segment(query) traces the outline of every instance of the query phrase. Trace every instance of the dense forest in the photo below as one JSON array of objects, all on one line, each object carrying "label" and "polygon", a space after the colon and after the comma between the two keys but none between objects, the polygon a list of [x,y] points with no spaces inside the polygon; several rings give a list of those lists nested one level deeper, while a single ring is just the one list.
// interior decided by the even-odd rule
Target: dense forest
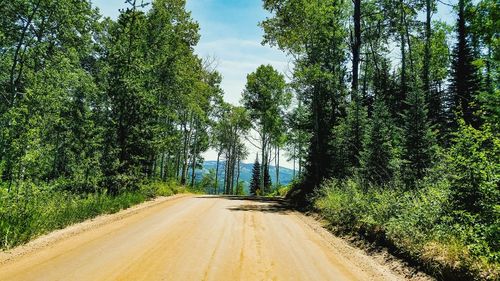
[{"label": "dense forest", "polygon": [[[287,196],[302,204],[311,204],[330,221],[332,228],[342,233],[355,233],[369,240],[379,242],[393,249],[395,253],[416,262],[441,279],[452,280],[472,273],[478,279],[499,279],[500,245],[500,150],[499,125],[500,95],[498,70],[499,64],[499,10],[497,1],[418,1],[408,0],[386,1],[342,1],[264,0],[264,7],[273,15],[261,23],[265,32],[264,43],[281,49],[294,58],[292,87],[300,103],[292,111],[291,144],[305,168],[301,181],[297,182]],[[455,24],[451,25],[433,18],[445,4],[453,7]]]},{"label": "dense forest", "polygon": [[[126,1],[117,19],[104,18],[89,0],[13,0],[0,2],[0,214],[0,248],[10,248],[43,233],[102,213],[113,212],[156,196],[177,193],[182,186],[212,194],[243,194],[239,163],[249,158],[249,145],[259,149],[250,186],[251,195],[285,195],[293,202],[321,213],[337,233],[354,234],[387,247],[439,278],[492,279],[500,277],[500,167],[499,10],[497,1],[383,0],[264,0],[262,4],[270,16],[259,24],[264,32],[263,44],[282,50],[293,60],[293,69],[286,75],[265,64],[248,75],[240,106],[225,102],[215,58],[201,58],[193,51],[200,38],[198,24],[186,9],[184,0]],[[281,155],[288,155],[298,173],[293,185],[280,187],[279,171]],[[209,148],[217,152],[216,169],[197,180],[195,174],[205,161],[202,156]],[[444,5],[453,7],[454,25],[434,19]],[[268,171],[275,165],[274,184]]]}]

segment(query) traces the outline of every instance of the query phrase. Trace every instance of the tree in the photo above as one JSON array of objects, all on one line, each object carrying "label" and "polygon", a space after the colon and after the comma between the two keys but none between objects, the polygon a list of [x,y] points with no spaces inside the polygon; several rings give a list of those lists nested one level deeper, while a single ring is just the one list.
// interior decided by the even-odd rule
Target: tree
[{"label": "tree", "polygon": [[454,114],[454,118],[451,122],[456,129],[457,125],[457,120],[463,118],[467,125],[472,125],[477,129],[480,125],[480,120],[475,114],[478,108],[474,103],[477,95],[480,89],[480,82],[474,62],[474,56],[470,41],[470,34],[467,26],[466,11],[470,3],[466,0],[459,0],[458,5],[457,36],[457,42],[453,50],[453,54],[450,90],[450,96],[451,110]]},{"label": "tree", "polygon": [[311,137],[306,160],[306,175],[301,194],[304,199],[306,194],[311,193],[322,181],[328,177],[331,169],[330,141],[333,127],[339,124],[340,117],[344,114],[343,105],[347,90],[344,83],[346,71],[345,62],[346,57],[345,50],[349,48],[345,45],[347,15],[345,11],[347,7],[346,2],[328,1],[316,1],[308,2],[297,0],[269,0],[264,2],[264,8],[274,15],[260,24],[265,31],[264,42],[290,53],[296,57],[293,86],[310,114],[305,125],[305,132]]},{"label": "tree", "polygon": [[[1,186],[7,185],[9,191],[30,182],[42,186],[48,184],[77,193],[98,192],[106,189],[112,194],[136,189],[142,181],[154,178],[165,180],[181,178],[187,184],[189,167],[193,172],[203,160],[200,155],[208,148],[208,129],[211,124],[213,104],[223,95],[220,86],[221,76],[195,55],[193,49],[199,40],[198,25],[185,9],[185,1],[169,0],[154,0],[146,13],[140,8],[146,5],[141,1],[126,1],[127,7],[123,9],[117,20],[103,19],[89,1],[76,1],[16,0],[3,4],[0,26],[0,160]],[[191,172],[191,185],[195,183]]]},{"label": "tree", "polygon": [[352,101],[349,105],[347,111],[347,116],[339,121],[339,124],[333,129],[330,154],[334,160],[331,171],[331,176],[335,178],[345,178],[353,175],[354,171],[359,167],[359,159],[360,153],[363,149],[363,141],[366,133],[367,113],[365,108],[356,101]]},{"label": "tree", "polygon": [[495,162],[500,154],[500,140],[488,123],[479,130],[474,128],[463,121],[460,121],[460,130],[455,133],[452,146],[450,148],[448,161],[451,169],[450,178],[453,187],[452,194],[452,202],[456,210],[460,210],[468,212],[475,215],[480,215],[480,219],[486,221],[494,219],[495,207],[499,205],[500,192],[498,185],[499,164]]},{"label": "tree", "polygon": [[299,99],[298,105],[288,113],[287,117],[286,128],[288,129],[286,141],[286,149],[289,160],[293,160],[293,174],[294,180],[297,176],[296,172],[297,170],[299,176],[302,175],[303,167],[307,154],[308,143],[310,139],[310,137],[305,130],[308,118],[306,109]]},{"label": "tree", "polygon": [[264,186],[263,193],[266,194],[270,193],[272,190],[272,182],[269,170],[269,164],[264,163],[264,173],[262,177],[263,178]]},{"label": "tree", "polygon": [[363,145],[364,149],[361,155],[360,163],[361,162],[360,170],[363,179],[365,179],[369,182],[379,185],[383,185],[387,183],[392,179],[396,169],[395,161],[394,143],[394,138],[392,130],[393,126],[389,112],[383,100],[380,97],[375,100],[373,116],[370,121],[368,132]]},{"label": "tree", "polygon": [[[218,158],[223,155],[224,155],[226,161],[224,166],[225,170],[224,175],[224,194],[234,194],[234,188],[239,181],[239,166],[241,160],[247,157],[248,152],[244,143],[243,142],[243,136],[247,134],[251,127],[248,113],[244,108],[231,105],[226,103],[221,103],[218,114],[219,120],[215,124],[213,129],[214,135],[213,143],[218,152]],[[218,167],[219,159],[216,166],[218,171]]]},{"label": "tree", "polygon": [[258,156],[257,156],[252,169],[252,178],[250,184],[250,194],[254,196],[256,195],[260,195],[261,193],[260,185],[261,179],[261,169],[260,164],[258,160]]},{"label": "tree", "polygon": [[92,56],[95,45],[91,38],[94,33],[93,27],[97,25],[97,15],[87,0],[72,4],[70,0],[56,2],[37,0],[35,1],[11,1],[2,3],[1,35],[0,46],[1,51],[0,60],[0,154],[1,177],[7,184],[9,190],[27,181],[52,181],[61,176],[75,182],[71,188],[64,184],[64,188],[87,191],[96,189],[101,175],[98,171],[100,136],[98,126],[94,123],[96,115],[88,109],[96,100],[96,89],[90,72],[82,66]]},{"label": "tree", "polygon": [[[264,168],[270,163],[270,157],[271,145],[279,140],[282,130],[284,110],[288,107],[291,98],[289,94],[286,90],[286,83],[283,75],[279,73],[270,65],[262,65],[254,72],[247,76],[247,83],[243,95],[242,101],[245,107],[249,111],[249,115],[253,123],[253,128],[258,133],[260,141],[260,147],[262,159],[261,174],[265,174]],[[266,190],[264,179],[262,177],[260,185],[261,192]]]},{"label": "tree", "polygon": [[361,26],[361,0],[353,0],[354,8],[353,18],[354,30],[354,38],[351,34],[352,56],[353,56],[352,61],[352,90],[353,96],[358,94],[359,67],[360,60],[361,42],[361,37],[362,33]]},{"label": "tree", "polygon": [[404,179],[408,187],[414,187],[419,181],[423,179],[433,162],[434,148],[435,144],[434,135],[427,117],[427,109],[422,91],[417,87],[413,87],[413,91],[409,93],[406,103],[408,108],[406,110],[403,117],[404,121],[402,128],[403,144],[402,156]]},{"label": "tree", "polygon": [[426,5],[425,10],[426,10],[425,33],[425,48],[423,60],[423,78],[422,76],[423,84],[423,89],[426,95],[427,101],[430,101],[431,92],[430,81],[430,66],[432,54],[431,53],[431,39],[432,41],[431,24],[432,12],[434,3],[430,0],[425,0]]}]

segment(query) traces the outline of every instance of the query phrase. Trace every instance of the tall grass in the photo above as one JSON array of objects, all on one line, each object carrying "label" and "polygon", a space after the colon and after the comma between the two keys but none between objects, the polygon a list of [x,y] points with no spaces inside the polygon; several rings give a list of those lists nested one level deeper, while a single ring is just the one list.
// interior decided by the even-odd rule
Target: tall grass
[{"label": "tall grass", "polygon": [[448,204],[450,193],[450,185],[445,181],[425,184],[423,188],[416,190],[404,190],[396,186],[363,188],[357,181],[351,180],[343,181],[333,180],[324,184],[322,190],[316,195],[315,207],[329,222],[332,228],[338,232],[358,235],[365,239],[391,248],[393,252],[422,265],[428,272],[442,280],[476,279],[481,280],[500,280],[499,252],[494,246],[496,241],[486,241],[480,237],[485,230],[485,226],[475,223],[473,218],[456,221],[456,213],[452,218]]},{"label": "tall grass", "polygon": [[164,183],[156,182],[141,186],[137,191],[130,191],[114,196],[104,193],[79,195],[68,192],[54,190],[47,186],[41,187],[26,183],[14,192],[8,192],[0,187],[0,249],[8,249],[27,242],[33,238],[78,222],[104,214],[114,213],[158,196],[169,196],[178,192],[180,188],[174,183]]}]

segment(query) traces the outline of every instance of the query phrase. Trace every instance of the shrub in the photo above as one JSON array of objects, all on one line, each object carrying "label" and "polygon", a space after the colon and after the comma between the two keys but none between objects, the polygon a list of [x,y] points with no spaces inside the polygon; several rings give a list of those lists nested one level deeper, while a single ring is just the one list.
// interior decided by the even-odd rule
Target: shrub
[{"label": "shrub", "polygon": [[[382,243],[408,258],[422,264],[431,272],[444,278],[461,273],[465,276],[474,276],[480,279],[497,280],[500,276],[500,269],[498,261],[499,252],[496,246],[499,231],[498,224],[485,224],[480,222],[477,217],[465,212],[458,214],[453,210],[449,199],[452,193],[450,183],[445,180],[423,183],[420,190],[409,190],[394,184],[383,187],[372,186],[367,189],[355,180],[331,180],[322,185],[321,191],[316,194],[314,205],[318,212],[323,215],[337,232],[356,234],[375,242]],[[458,222],[457,217],[462,218]]]}]

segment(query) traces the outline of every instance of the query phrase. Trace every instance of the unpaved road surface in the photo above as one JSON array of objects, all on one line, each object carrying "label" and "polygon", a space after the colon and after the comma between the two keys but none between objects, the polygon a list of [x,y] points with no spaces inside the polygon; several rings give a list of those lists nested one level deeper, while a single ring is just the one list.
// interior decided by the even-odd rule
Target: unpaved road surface
[{"label": "unpaved road surface", "polygon": [[105,223],[85,222],[71,229],[71,233],[55,239],[42,237],[27,245],[9,252],[0,253],[0,280],[51,280],[212,280],[217,281],[232,280],[401,280],[401,277],[356,249],[352,248],[340,239],[333,237],[309,218],[288,209],[281,202],[232,197],[184,196],[167,200],[144,203],[149,205],[123,215],[115,214],[120,219],[112,219]]}]

